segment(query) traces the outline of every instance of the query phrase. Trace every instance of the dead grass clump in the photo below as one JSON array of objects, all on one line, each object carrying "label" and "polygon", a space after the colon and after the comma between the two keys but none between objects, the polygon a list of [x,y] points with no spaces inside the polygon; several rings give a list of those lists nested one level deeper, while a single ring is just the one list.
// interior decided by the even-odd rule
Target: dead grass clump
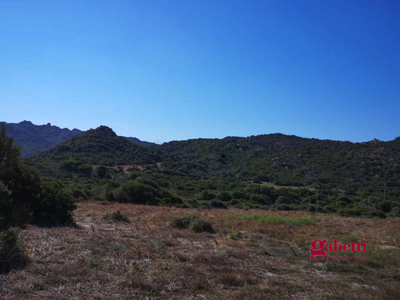
[{"label": "dead grass clump", "polygon": [[123,213],[122,213],[118,210],[113,212],[104,214],[103,217],[104,220],[111,220],[119,222],[122,222],[131,223],[128,217]]},{"label": "dead grass clump", "polygon": [[197,218],[195,215],[191,214],[185,214],[185,215],[178,217],[173,218],[172,222],[170,224],[171,227],[179,229],[188,229],[193,221],[197,219]]},{"label": "dead grass clump", "polygon": [[212,224],[206,221],[199,219],[197,219],[192,222],[189,228],[192,231],[196,233],[200,233],[204,232],[209,233],[215,233],[215,231],[212,226]]},{"label": "dead grass clump", "polygon": [[218,281],[217,282],[226,286],[233,287],[239,287],[245,284],[244,283],[244,282],[234,274],[229,273],[221,275],[216,281]]},{"label": "dead grass clump", "polygon": [[243,286],[254,285],[257,283],[255,279],[251,277],[246,274],[236,274],[232,272],[227,272],[223,274],[216,278],[216,282],[220,284],[222,284],[228,287],[239,287]]},{"label": "dead grass clump", "polygon": [[199,233],[205,232],[210,233],[215,233],[215,231],[212,226],[212,224],[204,220],[203,220],[192,214],[186,214],[180,217],[175,217],[170,224],[171,227],[181,229],[188,229],[194,232]]}]

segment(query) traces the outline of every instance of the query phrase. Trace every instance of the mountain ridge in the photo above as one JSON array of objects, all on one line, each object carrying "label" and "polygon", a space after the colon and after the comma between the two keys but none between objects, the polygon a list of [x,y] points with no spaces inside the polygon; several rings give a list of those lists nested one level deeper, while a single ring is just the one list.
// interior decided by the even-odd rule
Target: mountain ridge
[{"label": "mountain ridge", "polygon": [[39,152],[34,154],[30,157],[32,160],[46,158],[50,158],[54,161],[58,162],[69,159],[76,159],[83,160],[90,164],[102,164],[111,166],[121,164],[150,163],[155,163],[158,158],[144,147],[135,144],[124,137],[119,136],[109,127],[102,125],[95,129],[91,129],[83,133],[61,143],[50,149]]},{"label": "mountain ridge", "polygon": [[[14,138],[15,144],[21,147],[21,157],[28,157],[38,152],[50,149],[63,142],[77,135],[79,135],[85,132],[75,128],[71,130],[67,128],[61,128],[50,123],[40,125],[36,125],[29,121],[25,120],[19,123],[9,123],[0,121],[0,126],[5,125],[8,137]],[[133,137],[124,137],[129,141],[137,145],[147,147],[158,144],[139,140],[141,139]]]}]

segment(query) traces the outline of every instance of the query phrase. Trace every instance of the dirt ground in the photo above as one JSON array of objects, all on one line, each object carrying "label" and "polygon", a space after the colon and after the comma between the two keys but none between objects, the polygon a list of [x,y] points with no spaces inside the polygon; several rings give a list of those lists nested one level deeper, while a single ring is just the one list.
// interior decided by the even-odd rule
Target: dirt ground
[{"label": "dirt ground", "polygon": [[[300,212],[276,212],[256,210],[222,209],[184,209],[111,203],[106,206],[95,202],[79,203],[75,215],[77,226],[50,228],[30,226],[22,232],[28,264],[23,268],[0,275],[0,299],[7,299],[253,299],[400,299],[400,219],[377,220],[373,219],[347,218]],[[366,259],[337,259],[313,261],[310,256],[311,243],[315,240],[326,240],[329,244],[336,240],[341,244],[366,241],[367,246]],[[189,213],[211,223],[216,233],[196,233],[188,229],[171,228],[172,219]],[[243,218],[256,214],[262,216],[280,216],[286,219],[308,218],[316,224],[279,224]],[[105,216],[117,211],[129,218],[130,223],[116,221]]]}]

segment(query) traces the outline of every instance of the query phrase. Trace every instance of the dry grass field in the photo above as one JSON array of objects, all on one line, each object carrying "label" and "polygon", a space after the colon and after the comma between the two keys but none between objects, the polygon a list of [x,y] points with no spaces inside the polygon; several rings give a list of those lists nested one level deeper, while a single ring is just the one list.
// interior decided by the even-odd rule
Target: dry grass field
[{"label": "dry grass field", "polygon": [[[253,299],[400,299],[400,221],[395,219],[378,220],[340,217],[298,212],[274,212],[257,210],[219,209],[184,209],[123,204],[102,204],[88,202],[79,204],[75,214],[77,226],[50,228],[30,226],[22,232],[28,263],[25,267],[0,276],[0,299]],[[311,242],[318,239],[337,240],[341,243],[356,241],[367,241],[367,259],[340,259],[317,262],[310,259]],[[197,233],[189,229],[178,229],[170,226],[173,219],[189,213],[211,223],[216,233]],[[131,223],[114,220],[111,213],[119,211],[128,218]],[[253,215],[282,217],[285,223],[271,217],[270,222],[248,217]],[[296,221],[308,218],[309,222]]]}]

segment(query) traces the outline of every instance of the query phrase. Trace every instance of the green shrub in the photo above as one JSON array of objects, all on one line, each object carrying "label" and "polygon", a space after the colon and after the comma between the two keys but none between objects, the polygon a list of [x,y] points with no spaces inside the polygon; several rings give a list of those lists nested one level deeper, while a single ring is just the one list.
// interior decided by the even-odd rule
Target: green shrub
[{"label": "green shrub", "polygon": [[79,166],[77,172],[78,170],[78,172],[86,175],[86,176],[90,177],[91,174],[93,169],[92,168],[90,165],[86,164],[82,164],[80,165]]},{"label": "green shrub", "polygon": [[76,206],[71,195],[65,191],[61,184],[54,182],[43,182],[40,196],[38,200],[31,203],[30,208],[33,212],[32,217],[33,215],[32,221],[35,223],[45,225],[53,225],[70,224],[74,222],[73,211],[76,207]]},{"label": "green shrub", "polygon": [[170,224],[171,227],[181,229],[188,229],[194,231],[192,232],[200,233],[202,232],[215,233],[211,223],[208,222],[203,220],[192,214],[185,214],[185,215],[178,217],[173,218],[173,219]]},{"label": "green shrub", "polygon": [[171,227],[181,229],[188,229],[193,221],[197,219],[197,218],[195,215],[191,214],[185,214],[185,215],[178,217],[173,218],[172,222],[170,224]]},{"label": "green shrub", "polygon": [[235,191],[231,193],[232,198],[237,199],[243,199],[248,200],[249,198],[249,197],[246,193],[239,191]]},{"label": "green shrub", "polygon": [[222,192],[216,197],[220,200],[226,202],[230,201],[232,199],[231,195],[227,192]]},{"label": "green shrub", "polygon": [[281,204],[279,205],[285,204],[289,204],[293,203],[291,199],[287,197],[283,196],[279,196],[275,203],[276,205]]},{"label": "green shrub", "polygon": [[216,198],[216,195],[214,193],[207,190],[203,190],[202,192],[195,195],[194,198],[198,200],[211,200]]},{"label": "green shrub", "polygon": [[228,208],[224,203],[220,201],[212,200],[210,203],[211,207],[214,208],[226,209]]},{"label": "green shrub", "polygon": [[148,205],[169,205],[183,204],[182,200],[178,197],[158,187],[151,186],[140,182],[134,181],[128,181],[120,186],[120,187],[113,192],[113,197],[116,201],[124,203],[149,204]]}]

